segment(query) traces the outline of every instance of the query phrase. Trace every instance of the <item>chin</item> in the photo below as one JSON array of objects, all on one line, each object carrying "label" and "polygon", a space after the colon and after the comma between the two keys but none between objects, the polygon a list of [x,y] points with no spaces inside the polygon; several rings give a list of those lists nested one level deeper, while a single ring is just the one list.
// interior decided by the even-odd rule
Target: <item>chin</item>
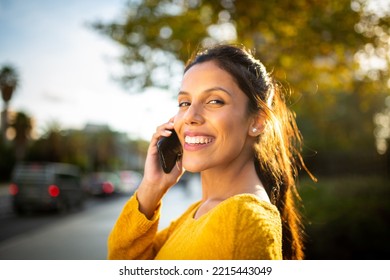
[{"label": "chin", "polygon": [[195,167],[196,166],[184,166],[183,164],[184,169],[189,172],[194,173],[198,173],[202,171],[203,169]]},{"label": "chin", "polygon": [[204,163],[197,163],[193,161],[189,160],[186,162],[184,159],[183,164],[183,168],[187,171],[188,171],[192,173],[198,173],[206,169],[206,165],[205,167]]}]

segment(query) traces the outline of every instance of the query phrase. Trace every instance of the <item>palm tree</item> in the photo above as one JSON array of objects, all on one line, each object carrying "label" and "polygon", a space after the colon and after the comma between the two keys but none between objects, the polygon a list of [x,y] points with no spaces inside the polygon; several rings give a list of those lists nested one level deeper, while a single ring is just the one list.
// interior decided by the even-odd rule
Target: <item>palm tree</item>
[{"label": "palm tree", "polygon": [[0,88],[2,96],[4,103],[4,109],[1,116],[1,132],[3,140],[5,139],[5,133],[8,125],[8,121],[7,119],[9,103],[11,99],[13,94],[19,83],[19,78],[17,72],[14,67],[8,65],[4,65],[0,70]]}]

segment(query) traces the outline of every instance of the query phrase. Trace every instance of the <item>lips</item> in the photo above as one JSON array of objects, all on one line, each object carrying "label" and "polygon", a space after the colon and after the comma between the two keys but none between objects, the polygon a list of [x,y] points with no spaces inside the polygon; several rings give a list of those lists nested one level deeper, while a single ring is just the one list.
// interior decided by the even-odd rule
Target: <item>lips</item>
[{"label": "lips", "polygon": [[186,144],[194,145],[195,144],[207,144],[212,142],[213,140],[213,138],[212,137],[204,136],[186,136],[184,140]]}]

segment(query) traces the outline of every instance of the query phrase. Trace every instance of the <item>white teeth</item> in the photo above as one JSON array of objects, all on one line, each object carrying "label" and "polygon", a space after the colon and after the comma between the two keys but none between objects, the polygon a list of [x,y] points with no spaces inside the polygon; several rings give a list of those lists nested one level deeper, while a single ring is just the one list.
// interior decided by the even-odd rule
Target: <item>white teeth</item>
[{"label": "white teeth", "polygon": [[212,138],[202,136],[198,136],[194,137],[186,136],[185,138],[185,142],[189,144],[207,144],[211,142],[212,142]]}]

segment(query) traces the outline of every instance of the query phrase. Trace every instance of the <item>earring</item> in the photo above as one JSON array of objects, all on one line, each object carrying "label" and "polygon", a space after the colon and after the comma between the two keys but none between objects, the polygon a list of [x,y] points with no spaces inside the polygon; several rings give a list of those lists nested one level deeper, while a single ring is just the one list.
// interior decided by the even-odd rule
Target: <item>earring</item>
[{"label": "earring", "polygon": [[252,132],[255,133],[257,132],[257,128],[252,128]]}]

